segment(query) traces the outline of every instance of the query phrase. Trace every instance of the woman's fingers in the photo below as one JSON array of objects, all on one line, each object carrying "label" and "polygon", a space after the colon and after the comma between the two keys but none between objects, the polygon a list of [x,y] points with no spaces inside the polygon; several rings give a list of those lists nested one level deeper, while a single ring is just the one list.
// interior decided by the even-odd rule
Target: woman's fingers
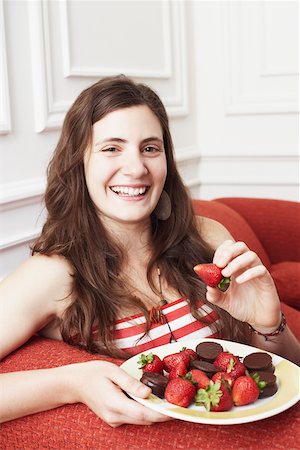
[{"label": "woman's fingers", "polygon": [[233,259],[240,255],[249,251],[249,250],[245,243],[240,241],[236,242],[230,240],[226,240],[216,249],[213,260],[214,264],[221,268],[225,268],[229,263]]},{"label": "woman's fingers", "polygon": [[237,275],[240,271],[251,267],[256,266],[261,264],[261,262],[257,255],[253,251],[247,250],[246,252],[241,254],[230,261],[222,271],[222,275],[226,277],[230,277],[233,275]]},{"label": "woman's fingers", "polygon": [[124,370],[119,367],[116,370],[115,366],[109,374],[109,378],[123,390],[129,393],[141,398],[147,398],[152,392],[150,388],[138,380],[127,374]]},{"label": "woman's fingers", "polygon": [[129,398],[120,390],[119,386],[113,385],[110,394],[110,399],[109,408],[104,412],[103,417],[106,422],[112,427],[116,427],[122,424],[127,423],[139,425],[150,425],[156,422],[161,422],[170,420],[170,418],[146,407]]}]

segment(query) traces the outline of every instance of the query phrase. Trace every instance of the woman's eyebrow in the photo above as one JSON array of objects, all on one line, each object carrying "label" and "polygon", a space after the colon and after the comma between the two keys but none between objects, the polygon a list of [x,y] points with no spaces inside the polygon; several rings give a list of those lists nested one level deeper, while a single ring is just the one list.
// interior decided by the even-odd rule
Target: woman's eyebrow
[{"label": "woman's eyebrow", "polygon": [[[101,145],[105,143],[111,142],[115,142],[128,143],[128,140],[116,137],[108,137],[110,138],[105,138],[105,139],[101,141],[97,141],[95,144],[95,146]],[[152,136],[142,140],[141,143],[144,143],[156,141],[162,144],[164,144],[163,140],[156,136]]]},{"label": "woman's eyebrow", "polygon": [[97,141],[95,144],[95,146],[105,144],[103,143],[113,142],[111,141],[118,142],[127,143],[129,142],[125,139],[120,138],[116,137],[108,137],[110,138],[105,138],[105,139],[101,141]]},{"label": "woman's eyebrow", "polygon": [[163,140],[158,137],[154,136],[147,138],[142,141],[142,143],[144,143],[156,141],[162,143],[160,144],[164,144]]}]

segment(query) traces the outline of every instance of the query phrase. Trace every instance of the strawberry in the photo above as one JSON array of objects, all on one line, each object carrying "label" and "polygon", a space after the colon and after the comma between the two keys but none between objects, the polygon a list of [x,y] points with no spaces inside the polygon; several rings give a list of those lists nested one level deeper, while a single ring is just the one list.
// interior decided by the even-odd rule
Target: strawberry
[{"label": "strawberry", "polygon": [[196,405],[204,405],[207,411],[213,411],[217,412],[222,411],[226,411],[230,410],[233,406],[233,401],[229,392],[225,384],[219,381],[215,383],[212,381],[210,381],[208,386],[204,389],[199,389],[197,392],[195,401]]},{"label": "strawberry", "polygon": [[221,270],[218,266],[212,263],[207,264],[200,264],[196,265],[193,269],[202,281],[207,285],[214,288],[218,288],[224,292],[228,289],[230,282],[230,278],[223,277]]},{"label": "strawberry", "polygon": [[223,382],[227,384],[230,389],[232,388],[235,381],[235,378],[232,377],[232,375],[226,372],[217,372],[217,373],[213,375],[212,380],[214,383],[219,382]]},{"label": "strawberry", "polygon": [[193,369],[189,371],[188,374],[191,374],[192,379],[195,383],[196,389],[203,388],[205,389],[209,383],[210,381],[210,380],[206,374],[202,371],[198,369]]},{"label": "strawberry", "polygon": [[246,371],[246,366],[245,368],[244,364],[239,361],[236,362],[235,361],[231,367],[227,369],[227,373],[233,378],[236,379],[241,376],[245,375]]},{"label": "strawberry", "polygon": [[183,378],[179,377],[171,380],[168,384],[165,391],[165,399],[170,403],[183,407],[187,407],[191,404],[194,399],[196,390],[194,384],[190,380]]},{"label": "strawberry", "polygon": [[260,391],[258,386],[254,379],[248,375],[244,375],[236,379],[232,391],[232,397],[233,401],[236,406],[241,406],[249,404],[254,402],[258,399]]},{"label": "strawberry", "polygon": [[165,356],[163,359],[163,365],[165,372],[169,372],[175,367],[179,364],[179,362],[183,361],[187,368],[190,362],[190,356],[187,354],[183,352],[177,352],[179,353],[175,353]]},{"label": "strawberry", "polygon": [[239,358],[236,356],[228,352],[221,352],[217,357],[214,362],[214,365],[219,368],[223,371],[229,373],[230,373],[235,363],[239,362]]},{"label": "strawberry", "polygon": [[187,368],[184,362],[185,361],[181,361],[173,368],[172,369],[169,374],[169,380],[171,380],[180,376],[184,377],[187,373]]},{"label": "strawberry", "polygon": [[191,361],[195,360],[199,360],[199,357],[195,351],[191,349],[184,347],[179,351],[182,353],[186,354],[190,357],[190,361],[189,365],[191,362]]},{"label": "strawberry", "polygon": [[138,360],[139,368],[143,370],[143,372],[152,372],[156,373],[163,374],[163,363],[160,358],[156,355],[154,355],[151,353],[147,354],[149,355],[142,354]]}]

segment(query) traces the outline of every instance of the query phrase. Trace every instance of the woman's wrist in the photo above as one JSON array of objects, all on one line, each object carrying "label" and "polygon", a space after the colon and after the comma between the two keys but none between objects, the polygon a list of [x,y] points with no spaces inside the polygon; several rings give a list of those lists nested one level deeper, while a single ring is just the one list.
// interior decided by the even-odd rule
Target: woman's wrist
[{"label": "woman's wrist", "polygon": [[285,330],[286,326],[286,319],[283,313],[281,311],[280,315],[280,319],[276,327],[275,326],[271,328],[260,328],[253,326],[249,324],[248,325],[250,329],[254,334],[264,337],[266,341],[271,339],[276,336],[280,334]]}]

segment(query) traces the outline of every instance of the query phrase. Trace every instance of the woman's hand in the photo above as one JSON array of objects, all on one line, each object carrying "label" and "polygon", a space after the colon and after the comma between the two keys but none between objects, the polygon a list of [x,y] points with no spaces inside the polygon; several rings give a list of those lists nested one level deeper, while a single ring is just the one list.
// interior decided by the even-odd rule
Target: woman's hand
[{"label": "woman's hand", "polygon": [[151,389],[129,375],[123,370],[113,363],[102,361],[90,361],[69,366],[75,383],[74,384],[73,403],[77,402],[81,402],[85,404],[98,416],[114,428],[126,423],[141,425],[148,425],[159,422],[170,420],[170,418],[146,407],[127,397],[123,390],[136,396],[142,398],[147,398],[151,392]]},{"label": "woman's hand", "polygon": [[249,250],[245,243],[225,240],[216,250],[213,261],[216,265],[222,269],[223,276],[231,278],[230,288],[225,292],[221,292],[218,288],[207,287],[207,300],[212,303],[222,308],[235,318],[243,322],[247,322],[255,329],[263,333],[268,333],[276,330],[279,325],[281,320],[280,303],[278,296],[272,277],[255,253]]}]

